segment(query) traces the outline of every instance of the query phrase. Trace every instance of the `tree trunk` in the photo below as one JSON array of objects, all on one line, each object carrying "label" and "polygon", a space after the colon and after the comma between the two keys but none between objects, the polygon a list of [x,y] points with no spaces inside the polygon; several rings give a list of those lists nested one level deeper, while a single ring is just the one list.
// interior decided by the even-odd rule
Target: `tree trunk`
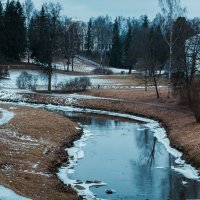
[{"label": "tree trunk", "polygon": [[69,62],[67,65],[67,72],[69,72]]},{"label": "tree trunk", "polygon": [[154,71],[153,73],[153,76],[154,84],[156,91],[157,98],[160,98],[157,85],[157,82]]},{"label": "tree trunk", "polygon": [[52,69],[51,64],[49,64],[48,69],[48,92],[51,92],[52,87],[51,83],[52,85]]},{"label": "tree trunk", "polygon": [[132,70],[132,65],[131,67],[130,65],[128,74],[131,74]]},{"label": "tree trunk", "polygon": [[72,72],[75,70],[73,69],[74,67],[74,58],[72,58]]},{"label": "tree trunk", "polygon": [[28,63],[30,63],[30,51],[28,49]]},{"label": "tree trunk", "polygon": [[172,63],[173,49],[172,50],[173,46],[173,25],[171,25],[170,28],[170,34],[169,49],[169,55],[170,53],[169,58],[169,73],[168,80],[169,78],[168,83],[168,93],[167,97],[170,98],[171,96],[171,77]]},{"label": "tree trunk", "polygon": [[195,54],[193,54],[192,57],[192,65],[190,77],[190,83],[191,83],[195,74],[195,70],[196,66],[197,55]]},{"label": "tree trunk", "polygon": [[147,91],[147,72],[145,70],[145,91]]}]

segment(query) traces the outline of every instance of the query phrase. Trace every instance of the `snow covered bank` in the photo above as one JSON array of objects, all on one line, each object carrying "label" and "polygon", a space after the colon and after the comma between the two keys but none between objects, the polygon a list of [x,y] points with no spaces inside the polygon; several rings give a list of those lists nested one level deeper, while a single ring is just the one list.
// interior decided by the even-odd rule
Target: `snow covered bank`
[{"label": "snow covered bank", "polygon": [[106,184],[100,181],[88,181],[84,182],[77,180],[73,180],[68,177],[68,175],[74,173],[74,166],[78,164],[78,160],[83,158],[84,156],[84,152],[82,149],[82,147],[86,145],[86,141],[92,137],[93,135],[89,132],[86,130],[84,130],[84,133],[80,140],[74,142],[74,146],[70,148],[66,149],[66,150],[68,153],[70,160],[69,158],[69,163],[67,167],[62,167],[59,169],[58,176],[65,184],[69,185],[69,184],[77,191],[79,195],[83,196],[85,199],[90,200],[94,200],[94,199],[98,200],[99,199],[94,197],[96,196],[90,191],[90,187],[97,186],[102,186],[106,185]]},{"label": "snow covered bank", "polygon": [[14,117],[14,113],[0,108],[0,113],[2,113],[2,117],[0,119],[0,125],[3,125],[7,123]]},{"label": "snow covered bank", "polygon": [[18,195],[13,191],[0,185],[0,199],[3,200],[29,200],[29,199]]},{"label": "snow covered bank", "polygon": [[[5,187],[1,185],[0,186],[0,199],[3,200],[27,200],[29,199],[18,195],[13,191],[12,190]],[[7,123],[14,117],[14,113],[0,108],[0,113],[2,113],[2,117],[0,119],[0,125],[3,125]]]}]

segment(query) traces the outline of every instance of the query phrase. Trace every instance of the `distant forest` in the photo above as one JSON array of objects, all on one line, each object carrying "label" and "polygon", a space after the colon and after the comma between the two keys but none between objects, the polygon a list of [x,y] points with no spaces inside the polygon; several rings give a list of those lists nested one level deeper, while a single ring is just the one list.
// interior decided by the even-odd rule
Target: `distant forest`
[{"label": "distant forest", "polygon": [[7,60],[16,61],[20,61],[22,58],[27,57],[28,62],[32,59],[44,67],[49,77],[49,90],[51,87],[51,76],[53,68],[53,63],[62,62],[67,66],[68,71],[71,64],[73,69],[73,60],[76,55],[82,55],[99,63],[103,66],[110,66],[120,68],[129,69],[130,74],[132,69],[136,69],[145,73],[146,76],[155,76],[157,72],[165,69],[168,73],[170,80],[174,75],[178,84],[191,81],[195,77],[199,54],[200,37],[197,36],[200,32],[200,18],[187,19],[185,9],[181,8],[179,0],[159,0],[161,11],[153,20],[149,20],[148,16],[142,15],[139,19],[131,18],[117,17],[114,19],[108,16],[91,17],[88,23],[68,17],[61,16],[62,5],[58,3],[47,3],[43,4],[40,10],[35,10],[32,0],[27,0],[21,5],[19,1],[11,0],[4,4],[0,3],[0,59],[2,63]]}]

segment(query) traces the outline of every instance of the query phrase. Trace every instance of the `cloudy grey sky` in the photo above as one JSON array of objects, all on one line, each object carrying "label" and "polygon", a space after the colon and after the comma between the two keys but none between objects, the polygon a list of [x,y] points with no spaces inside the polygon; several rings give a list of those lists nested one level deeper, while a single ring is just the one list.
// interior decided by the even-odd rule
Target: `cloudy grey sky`
[{"label": "cloudy grey sky", "polygon": [[[138,17],[144,14],[148,15],[150,19],[153,19],[158,12],[160,11],[158,3],[158,0],[50,0],[53,2],[59,2],[62,6],[63,4],[63,14],[69,17],[77,17],[85,21],[89,21],[87,20],[92,16],[105,15],[107,14],[113,17],[118,16],[126,16],[139,18]],[[195,17],[199,17],[200,15],[200,0],[181,0],[183,6],[187,8],[187,16],[190,18]],[[47,0],[33,0],[34,3],[36,8],[39,9],[41,5],[45,2],[50,2]]]}]

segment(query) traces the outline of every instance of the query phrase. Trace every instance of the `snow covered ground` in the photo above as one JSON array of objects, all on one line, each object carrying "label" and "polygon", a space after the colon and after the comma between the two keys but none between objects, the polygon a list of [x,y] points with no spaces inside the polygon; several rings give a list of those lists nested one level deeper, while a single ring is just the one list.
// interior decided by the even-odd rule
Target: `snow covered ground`
[{"label": "snow covered ground", "polygon": [[[43,88],[42,89],[47,87],[47,78],[41,71],[31,70],[9,70],[10,77],[9,79],[5,79],[0,81],[0,88],[7,89],[15,89],[17,88],[16,81],[18,77],[19,77],[21,73],[26,71],[28,73],[36,76],[38,79],[37,83],[39,88]],[[119,84],[116,80],[112,79],[107,79],[103,78],[102,79],[103,75],[71,75],[59,73],[55,72],[57,73],[53,73],[52,82],[53,89],[58,83],[68,81],[77,77],[82,77],[82,76],[90,78],[91,83],[93,86],[102,85],[123,85],[123,83]]]},{"label": "snow covered ground", "polygon": [[[100,67],[100,64],[94,61],[87,59],[86,57],[80,56],[77,55],[74,60],[74,67],[73,67],[75,72],[82,72],[91,73],[95,68]],[[128,73],[129,70],[127,69],[118,68],[108,67],[104,66],[104,68],[107,68],[113,71],[114,74],[121,74],[122,70],[124,73]],[[53,66],[58,69],[62,70],[66,70],[67,69],[66,60],[65,62],[61,62],[53,63]],[[35,63],[34,60],[30,60],[31,63]],[[71,64],[69,68],[71,71]],[[25,59],[24,62],[27,62]],[[135,72],[135,70],[131,71],[134,72]]]},{"label": "snow covered ground", "polygon": [[27,200],[29,199],[18,195],[13,191],[9,189],[4,187],[5,186],[0,185],[0,199],[3,200]]}]

